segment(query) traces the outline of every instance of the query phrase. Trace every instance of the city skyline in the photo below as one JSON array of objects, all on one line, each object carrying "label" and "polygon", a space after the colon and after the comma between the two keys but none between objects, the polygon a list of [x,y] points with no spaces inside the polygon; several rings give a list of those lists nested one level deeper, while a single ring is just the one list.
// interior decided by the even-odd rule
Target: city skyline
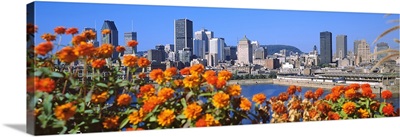
[{"label": "city skyline", "polygon": [[[394,25],[386,23],[397,16],[391,16],[384,18],[384,14],[364,13],[315,12],[307,11],[273,10],[240,9],[228,8],[208,8],[164,6],[129,5],[107,4],[96,4],[88,6],[83,3],[58,3],[38,2],[36,10],[37,14],[36,18],[43,19],[36,22],[39,27],[38,35],[46,33],[52,33],[54,28],[58,26],[83,28],[88,27],[95,28],[98,33],[104,20],[109,20],[114,21],[118,30],[120,46],[124,44],[123,34],[127,32],[137,32],[137,38],[139,42],[138,51],[146,51],[153,48],[159,44],[174,44],[174,20],[185,18],[190,19],[193,23],[193,32],[198,31],[204,28],[214,32],[215,37],[223,37],[228,46],[236,46],[239,39],[246,35],[252,40],[259,41],[261,45],[280,44],[295,46],[304,52],[309,52],[315,44],[319,47],[319,33],[325,31],[331,31],[333,37],[343,34],[348,36],[348,50],[352,52],[353,46],[352,42],[356,40],[364,39],[373,47],[377,46],[371,42],[380,34],[387,29]],[[397,48],[400,46],[393,41],[393,39],[399,36],[395,33],[391,33],[377,42],[387,42],[391,48]],[[63,44],[70,41],[70,36],[63,36]],[[94,11],[92,15],[80,14],[82,11]],[[61,15],[65,15],[66,19],[49,19]],[[75,9],[69,12],[65,12],[66,8],[71,8],[73,5]],[[104,10],[104,6],[110,9],[119,9],[114,11]],[[332,46],[333,55],[336,50],[336,46]],[[36,37],[36,41],[41,42],[40,37]],[[331,45],[337,45],[334,40]],[[146,11],[144,12],[136,12],[134,11]],[[129,14],[131,10],[133,14]],[[246,18],[245,21],[241,19]]]}]

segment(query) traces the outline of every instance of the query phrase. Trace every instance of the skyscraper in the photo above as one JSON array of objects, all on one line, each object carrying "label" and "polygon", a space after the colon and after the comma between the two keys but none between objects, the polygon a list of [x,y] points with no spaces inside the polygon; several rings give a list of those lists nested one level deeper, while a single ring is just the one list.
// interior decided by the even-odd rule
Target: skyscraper
[{"label": "skyscraper", "polygon": [[[114,46],[118,46],[118,31],[114,22],[115,21],[105,20],[104,22],[101,30],[109,29],[110,31],[110,33],[108,34],[102,34],[101,40],[102,44],[110,44]],[[114,59],[118,58],[118,55],[119,53],[115,51],[115,47],[112,56],[113,60]]]},{"label": "skyscraper", "polygon": [[321,64],[327,64],[332,62],[332,33],[328,31],[324,31],[326,32],[320,32],[320,54]]},{"label": "skyscraper", "polygon": [[358,51],[358,46],[361,42],[361,40],[355,40],[354,43],[354,51],[353,52],[356,57],[358,52],[357,49]]},{"label": "skyscraper", "polygon": [[[389,48],[388,43],[384,42],[379,42],[381,43],[377,43],[376,47],[374,49],[374,53],[384,50],[390,49]],[[387,56],[389,54],[385,53],[383,54],[375,55],[374,58],[376,60],[381,60],[382,58]]]},{"label": "skyscraper", "polygon": [[[129,41],[133,40],[136,40],[137,42],[137,32],[128,32],[124,33],[124,41],[126,45]],[[137,46],[133,48],[131,47],[126,46],[125,48],[127,49],[124,51],[124,54],[130,54],[137,53]]]},{"label": "skyscraper", "polygon": [[214,54],[216,55],[215,60],[219,62],[221,62],[225,60],[224,50],[225,44],[225,40],[222,38],[211,38],[210,41],[210,47],[209,54]]},{"label": "skyscraper", "polygon": [[189,48],[191,53],[193,52],[193,23],[191,20],[187,19],[179,19],[174,21],[174,42],[175,48],[174,50],[177,54],[179,50],[183,50],[185,48]]},{"label": "skyscraper", "polygon": [[206,29],[201,29],[200,31],[196,31],[195,34],[195,35],[194,39],[197,40],[204,40],[205,44],[204,42],[204,54],[208,53],[209,51],[209,40],[214,37],[214,33],[213,32]]},{"label": "skyscraper", "polygon": [[346,57],[347,55],[347,35],[338,35],[336,38],[336,57],[340,59],[342,59]]},{"label": "skyscraper", "polygon": [[362,40],[361,40],[357,46],[357,47],[356,64],[359,65],[361,64],[359,63],[363,63],[370,62],[370,56],[369,56],[371,52],[370,51],[370,47],[368,43],[367,43],[365,39],[364,39]]},{"label": "skyscraper", "polygon": [[193,42],[193,55],[194,55],[198,58],[204,58],[205,52],[206,43],[209,43],[205,41],[209,41],[207,40],[203,40],[197,39],[195,38]]},{"label": "skyscraper", "polygon": [[245,36],[239,41],[237,48],[237,53],[238,63],[249,64],[251,64],[253,60],[253,51],[251,43],[249,39]]}]

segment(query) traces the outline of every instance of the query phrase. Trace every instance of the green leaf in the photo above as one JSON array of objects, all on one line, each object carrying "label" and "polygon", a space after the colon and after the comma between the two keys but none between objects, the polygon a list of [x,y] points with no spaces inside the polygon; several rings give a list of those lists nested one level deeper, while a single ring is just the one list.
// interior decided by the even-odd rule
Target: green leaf
[{"label": "green leaf", "polygon": [[383,112],[382,111],[383,107],[387,104],[384,102],[383,101],[380,105],[379,109],[379,113],[382,114]]},{"label": "green leaf", "polygon": [[93,86],[92,88],[88,93],[85,98],[85,101],[86,103],[91,101],[91,99],[93,92]]},{"label": "green leaf", "polygon": [[65,125],[60,133],[61,134],[65,134],[65,132],[66,132],[68,128],[67,128]]},{"label": "green leaf", "polygon": [[181,100],[181,103],[185,109],[187,106],[186,101],[183,97]]},{"label": "green leaf", "polygon": [[50,75],[50,77],[63,78],[64,76],[64,75],[58,72],[52,72]]},{"label": "green leaf", "polygon": [[155,122],[157,120],[156,116],[151,116],[149,120],[151,122]]},{"label": "green leaf", "polygon": [[186,95],[185,99],[187,100],[191,99],[189,98],[192,97],[194,93],[191,91]]},{"label": "green leaf", "polygon": [[52,126],[54,128],[60,128],[65,126],[65,121],[61,120],[58,120],[54,122]]},{"label": "green leaf", "polygon": [[84,113],[90,114],[94,112],[93,110],[85,110]]},{"label": "green leaf", "polygon": [[186,119],[186,116],[182,114],[180,115],[179,115],[175,118],[180,119]]},{"label": "green leaf", "polygon": [[45,95],[45,97],[43,103],[44,110],[47,115],[52,115],[52,103],[53,95]]},{"label": "green leaf", "polygon": [[85,103],[83,102],[82,101],[79,105],[79,112],[84,112],[85,108]]},{"label": "green leaf", "polygon": [[96,85],[100,87],[107,88],[109,87],[105,84],[103,83],[97,83]]},{"label": "green leaf", "polygon": [[93,118],[91,122],[92,124],[100,122],[99,121],[99,120],[94,118]]},{"label": "green leaf", "polygon": [[213,93],[202,93],[200,94],[198,95],[200,96],[212,96]]},{"label": "green leaf", "polygon": [[128,85],[129,83],[129,82],[125,80],[123,81],[119,84],[120,87],[124,87]]},{"label": "green leaf", "polygon": [[47,124],[47,116],[44,114],[42,114],[38,116],[38,118],[40,122],[42,125],[42,126],[40,127],[45,128]]},{"label": "green leaf", "polygon": [[43,72],[39,70],[34,72],[34,76],[40,77],[43,73]]},{"label": "green leaf", "polygon": [[127,119],[126,117],[121,123],[119,127],[119,129],[122,129],[129,121],[128,117]]}]

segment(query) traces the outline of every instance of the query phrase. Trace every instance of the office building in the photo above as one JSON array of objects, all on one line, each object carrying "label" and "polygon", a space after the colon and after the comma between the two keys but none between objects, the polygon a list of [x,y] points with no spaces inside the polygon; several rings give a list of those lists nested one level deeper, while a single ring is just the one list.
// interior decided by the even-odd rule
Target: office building
[{"label": "office building", "polygon": [[190,52],[192,52],[193,48],[193,23],[191,20],[187,19],[179,19],[174,21],[174,49],[175,47],[174,51],[177,52],[186,48],[190,49]]},{"label": "office building", "polygon": [[320,32],[320,63],[323,64],[328,64],[332,62],[332,33],[328,31],[323,31],[325,32]]}]

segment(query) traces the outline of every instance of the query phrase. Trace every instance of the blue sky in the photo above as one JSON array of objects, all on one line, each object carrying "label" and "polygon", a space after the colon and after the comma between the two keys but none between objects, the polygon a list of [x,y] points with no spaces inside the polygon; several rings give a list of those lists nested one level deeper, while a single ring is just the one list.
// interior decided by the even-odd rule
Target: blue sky
[{"label": "blue sky", "polygon": [[[77,27],[80,31],[85,27],[95,27],[100,30],[104,20],[110,20],[114,21],[119,33],[119,44],[124,46],[123,33],[133,31],[138,32],[139,51],[147,50],[153,48],[158,44],[173,44],[174,40],[174,20],[184,18],[192,20],[194,32],[204,28],[214,31],[214,37],[224,37],[227,45],[237,45],[237,41],[245,35],[251,40],[258,41],[263,45],[274,44],[282,44],[295,46],[304,52],[310,51],[315,44],[319,48],[319,33],[323,31],[332,31],[333,51],[335,51],[336,39],[337,35],[344,34],[348,36],[348,51],[353,50],[353,44],[354,40],[365,39],[371,44],[376,37],[384,31],[396,25],[395,23],[388,23],[389,20],[398,19],[399,15],[394,15],[384,18],[384,14],[362,13],[328,12],[302,11],[253,9],[217,8],[186,7],[164,6],[134,5],[102,4],[67,3],[37,2],[35,9],[35,24],[39,26],[38,34],[53,33],[53,29],[58,26],[71,27]],[[398,31],[390,34],[380,40],[388,43],[393,48],[399,48],[399,44],[393,42],[393,38],[399,38]],[[62,40],[64,45],[71,40],[71,36],[64,36]],[[40,37],[36,37],[36,41],[42,41]]]}]

